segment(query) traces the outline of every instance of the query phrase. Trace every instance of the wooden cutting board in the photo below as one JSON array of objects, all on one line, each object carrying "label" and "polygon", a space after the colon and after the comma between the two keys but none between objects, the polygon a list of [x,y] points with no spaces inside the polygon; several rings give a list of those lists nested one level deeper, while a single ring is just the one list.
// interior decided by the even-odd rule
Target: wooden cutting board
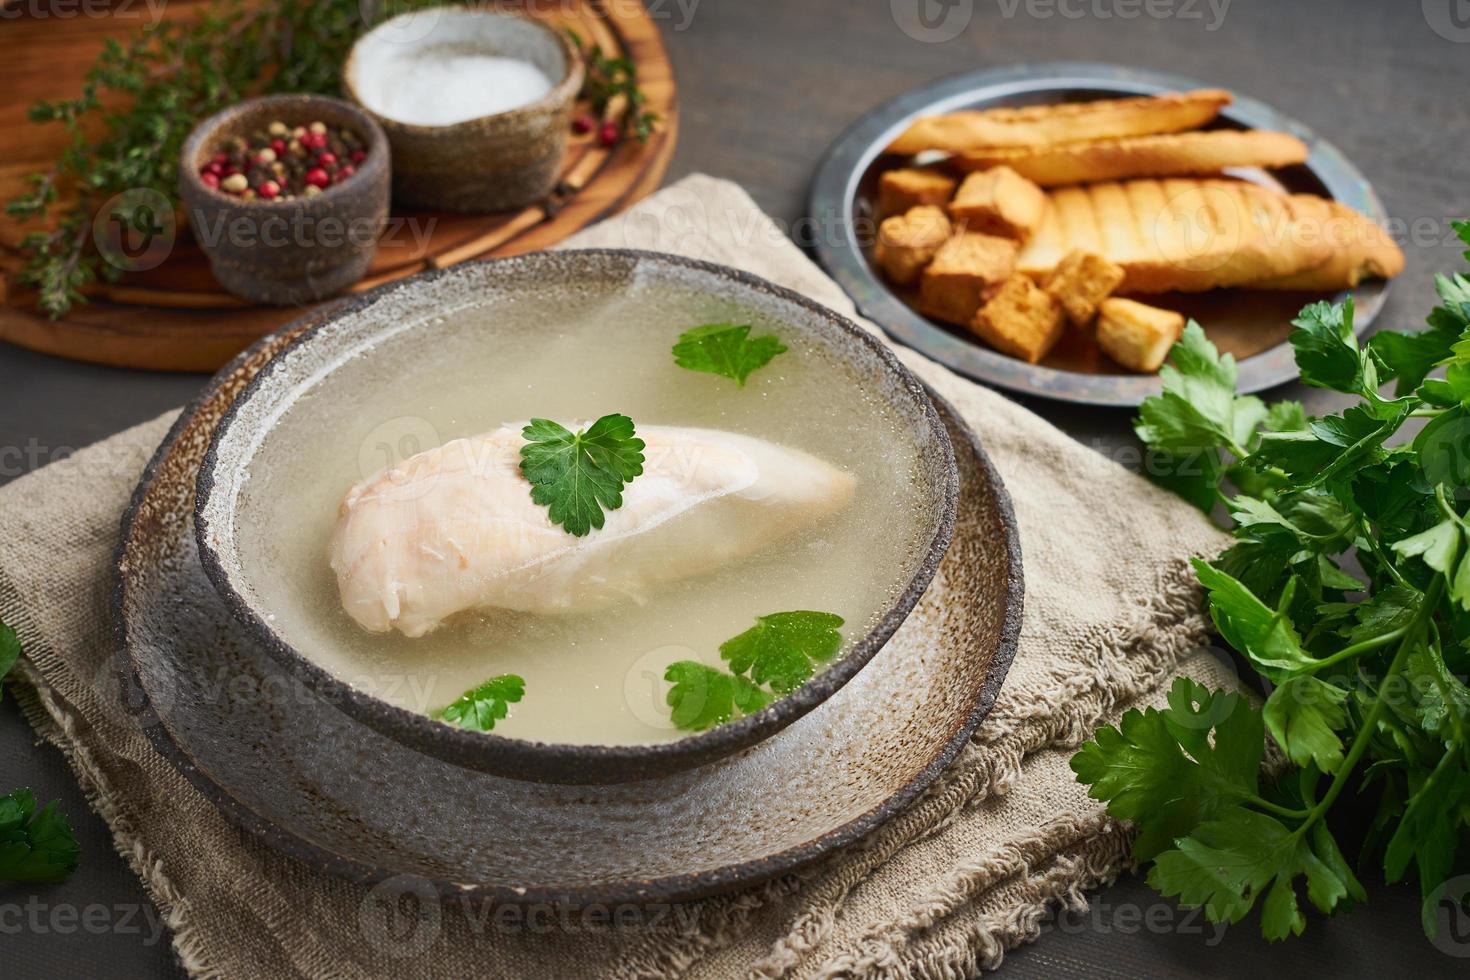
[{"label": "wooden cutting board", "polygon": [[[662,117],[662,125],[646,144],[624,139],[609,150],[597,145],[594,135],[572,136],[562,178],[581,189],[552,214],[537,206],[510,215],[462,215],[395,210],[368,275],[354,290],[361,290],[425,270],[477,259],[545,249],[589,224],[631,205],[659,185],[674,149],[678,125],[675,80],[656,26],[639,4],[574,0],[553,5],[527,4],[527,11],[572,29],[610,54],[626,54],[634,60],[649,109]],[[206,258],[187,234],[183,234],[161,266],[126,276],[118,284],[103,284],[60,320],[52,321],[34,309],[34,293],[17,287],[14,277],[23,262],[17,247],[23,230],[0,214],[0,340],[58,356],[108,365],[174,371],[214,371],[259,337],[302,314],[307,308],[256,306],[225,293],[210,273]],[[65,143],[60,126],[28,123],[26,108],[37,99],[72,96],[107,37],[128,37],[146,23],[146,8],[139,3],[132,14],[103,18],[21,18],[0,23],[6,55],[0,62],[0,144],[8,148],[0,162],[0,201],[8,201],[25,190],[27,175],[48,169]],[[165,17],[193,17],[202,3],[178,0],[162,8]]]}]

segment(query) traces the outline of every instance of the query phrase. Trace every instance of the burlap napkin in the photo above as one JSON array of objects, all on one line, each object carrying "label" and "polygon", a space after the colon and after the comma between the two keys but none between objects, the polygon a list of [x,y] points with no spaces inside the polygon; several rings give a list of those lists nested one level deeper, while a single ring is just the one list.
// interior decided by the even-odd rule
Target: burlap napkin
[{"label": "burlap napkin", "polygon": [[[859,844],[801,873],[740,893],[653,914],[619,927],[550,911],[510,919],[449,899],[405,915],[393,895],[324,876],[274,852],[228,822],[104,703],[109,653],[108,598],[119,515],[168,418],[140,426],[0,489],[0,615],[18,629],[27,652],[15,685],[31,723],[66,752],[84,788],[165,917],[184,966],[200,977],[373,976],[869,976],[953,977],[998,965],[1006,949],[1035,937],[1050,904],[1083,902],[1082,891],[1109,880],[1127,860],[1128,832],[1105,817],[1066,768],[1071,749],[1131,705],[1159,700],[1161,687],[1181,670],[1209,683],[1229,683],[1214,657],[1194,655],[1207,636],[1186,555],[1218,551],[1224,537],[1190,507],[1075,442],[1026,410],[906,350],[903,361],[952,402],[979,434],[1009,487],[1019,520],[1026,579],[1025,618],[1018,654],[995,708],[962,755],[914,806]],[[853,316],[851,303],[734,184],[693,176],[567,243],[670,250],[747,269]]]}]

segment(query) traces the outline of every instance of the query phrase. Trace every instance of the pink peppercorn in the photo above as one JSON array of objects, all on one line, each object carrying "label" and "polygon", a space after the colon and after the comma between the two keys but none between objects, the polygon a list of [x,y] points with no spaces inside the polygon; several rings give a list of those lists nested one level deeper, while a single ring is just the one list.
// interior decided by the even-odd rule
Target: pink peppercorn
[{"label": "pink peppercorn", "polygon": [[330,166],[337,163],[337,156],[329,151],[324,151],[317,156],[317,164],[322,167]]},{"label": "pink peppercorn", "polygon": [[259,196],[266,199],[272,199],[278,196],[280,192],[280,186],[273,180],[265,180],[257,189]]},{"label": "pink peppercorn", "polygon": [[351,151],[350,158],[352,164],[361,163],[366,156],[366,151],[361,149]]},{"label": "pink peppercorn", "polygon": [[320,188],[326,188],[332,180],[326,171],[320,167],[315,167],[306,171],[303,178],[306,184]]},{"label": "pink peppercorn", "polygon": [[202,183],[209,187],[217,189],[220,185],[220,177],[215,173],[207,170],[200,175]]},{"label": "pink peppercorn", "polygon": [[333,179],[333,183],[339,183],[356,173],[354,167],[349,164],[340,168],[335,175]]},{"label": "pink peppercorn", "polygon": [[572,127],[574,132],[578,134],[585,134],[593,130],[595,123],[592,115],[584,114],[577,117],[573,122]]},{"label": "pink peppercorn", "polygon": [[616,122],[608,121],[603,123],[600,129],[598,138],[601,146],[606,147],[612,146],[618,140],[618,127]]}]

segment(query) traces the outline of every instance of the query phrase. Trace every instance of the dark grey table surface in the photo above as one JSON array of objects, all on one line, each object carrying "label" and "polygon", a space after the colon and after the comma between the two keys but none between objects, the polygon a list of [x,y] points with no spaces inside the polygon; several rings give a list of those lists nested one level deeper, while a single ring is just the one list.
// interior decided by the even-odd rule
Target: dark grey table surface
[{"label": "dark grey table surface", "polygon": [[[824,148],[862,112],[904,91],[945,75],[987,66],[1056,59],[1109,61],[1176,72],[1268,101],[1336,142],[1377,185],[1409,258],[1380,323],[1412,328],[1430,308],[1432,274],[1462,266],[1448,222],[1470,214],[1470,98],[1470,4],[1462,0],[872,0],[645,0],[661,24],[681,87],[681,137],[669,179],[700,170],[740,182],[771,215],[792,227],[802,216],[809,177]],[[1262,971],[1287,976],[1365,975],[1464,976],[1465,962],[1440,953],[1421,936],[1414,890],[1372,884],[1370,905],[1330,920],[1312,917],[1305,937],[1268,948],[1252,921],[1218,931],[1127,877],[1095,898],[1093,912],[1052,922],[1040,942],[1007,956],[1003,973],[1012,976],[1248,976]],[[0,705],[0,785],[31,785],[42,799],[57,798],[74,821],[83,850],[82,869],[63,886],[0,889],[0,978],[149,977],[176,974],[167,935],[56,751],[39,746],[9,699]],[[205,379],[122,371],[69,363],[0,345],[0,483],[188,400]],[[1127,464],[1132,460],[1128,412],[1031,403],[1031,407],[1083,442]],[[1294,386],[1279,392],[1325,411],[1332,397]]]}]

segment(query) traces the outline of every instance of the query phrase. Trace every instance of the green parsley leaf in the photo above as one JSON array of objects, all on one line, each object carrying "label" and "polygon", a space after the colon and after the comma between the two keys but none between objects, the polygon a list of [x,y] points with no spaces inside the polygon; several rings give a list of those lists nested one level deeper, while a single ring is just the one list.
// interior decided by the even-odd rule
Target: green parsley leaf
[{"label": "green parsley leaf", "polygon": [[1292,323],[1297,329],[1290,336],[1303,382],[1307,384],[1353,394],[1361,394],[1364,389],[1363,359],[1353,331],[1353,299],[1349,297],[1343,304],[1319,302],[1306,306]]},{"label": "green parsley leaf", "polygon": [[1292,672],[1315,665],[1315,661],[1302,646],[1301,638],[1285,611],[1290,605],[1294,587],[1289,582],[1276,609],[1269,607],[1235,578],[1199,559],[1192,559],[1197,575],[1209,593],[1211,617],[1222,637],[1236,649],[1244,653],[1263,675],[1281,681]]},{"label": "green parsley leaf", "polygon": [[1453,346],[1466,326],[1456,317],[1438,313],[1430,316],[1430,330],[1416,332],[1380,331],[1368,340],[1369,348],[1384,365],[1383,380],[1397,379],[1396,394],[1401,395],[1409,394],[1421,385],[1432,368],[1449,357]]},{"label": "green parsley leaf", "polygon": [[467,691],[445,707],[433,713],[432,717],[468,729],[487,732],[493,730],[497,721],[505,718],[508,712],[508,705],[520,701],[524,695],[525,681],[517,675],[507,674],[494,677]]},{"label": "green parsley leaf", "polygon": [[716,374],[736,381],[737,385],[743,387],[748,376],[788,349],[773,335],[750,337],[751,325],[714,323],[700,326],[684,332],[672,349],[676,364],[689,370]]},{"label": "green parsley leaf", "polygon": [[[0,621],[0,680],[3,680],[18,660],[21,653],[21,647],[14,629]],[[0,694],[3,694],[3,686],[0,686]]]},{"label": "green parsley leaf", "polygon": [[1089,796],[1107,802],[1107,812],[1114,817],[1135,821],[1139,831],[1133,854],[1140,860],[1150,859],[1200,823],[1256,792],[1263,749],[1261,715],[1236,693],[1211,692],[1185,678],[1177,678],[1169,693],[1167,709],[1128,710],[1117,727],[1106,726],[1070,760],[1079,782],[1090,785]]},{"label": "green parsley leaf", "polygon": [[677,727],[684,730],[701,731],[726,723],[736,716],[754,713],[770,703],[771,696],[747,678],[694,661],[684,660],[670,664],[663,677],[674,685],[666,694],[666,702],[672,709],[672,720]]},{"label": "green parsley leaf", "polygon": [[[1221,813],[1218,818],[1202,824],[1191,835],[1178,841],[1175,849],[1159,854],[1149,875],[1149,884],[1165,896],[1175,896],[1187,907],[1204,907],[1208,918],[1217,922],[1239,922],[1263,893],[1262,930],[1267,939],[1277,940],[1301,933],[1305,927],[1294,886],[1294,878],[1305,875],[1309,899],[1322,911],[1330,912],[1357,887],[1355,879],[1345,880],[1346,866],[1321,858],[1306,837],[1289,829],[1278,818],[1236,806]],[[1333,841],[1331,853],[1340,859]]]},{"label": "green parsley leaf", "polygon": [[531,498],[536,504],[548,507],[550,520],[574,536],[583,536],[605,525],[604,511],[621,508],[623,487],[642,473],[644,441],[635,437],[634,423],[627,416],[614,414],[602,417],[586,429],[575,433],[548,419],[533,419],[522,431],[528,443],[522,447],[520,470],[532,485]]},{"label": "green parsley leaf", "polygon": [[720,653],[735,674],[749,673],[752,680],[782,694],[793,691],[813,675],[816,665],[830,659],[841,648],[842,638],[838,630],[844,623],[843,617],[828,613],[808,611],[790,611],[758,617],[753,627],[720,645]]},{"label": "green parsley leaf", "polygon": [[1343,760],[1344,746],[1337,732],[1347,726],[1347,713],[1342,706],[1347,697],[1345,691],[1310,674],[1305,674],[1289,678],[1273,690],[1263,709],[1264,720],[1273,737],[1295,764],[1305,766],[1313,762],[1325,772],[1334,771]]},{"label": "green parsley leaf", "polygon": [[[1180,339],[1171,350],[1170,361],[1160,371],[1164,393],[1146,399],[1140,407],[1140,415],[1135,431],[1144,442],[1161,449],[1179,451],[1228,446],[1235,441],[1242,428],[1237,422],[1236,364],[1231,354],[1220,356],[1197,322],[1190,321]],[[1247,399],[1243,404],[1243,415],[1253,415],[1259,399]]]},{"label": "green parsley leaf", "polygon": [[35,798],[29,789],[17,789],[0,798],[0,880],[27,883],[56,883],[65,879],[78,865],[79,848],[69,824],[54,802],[37,811]]}]

